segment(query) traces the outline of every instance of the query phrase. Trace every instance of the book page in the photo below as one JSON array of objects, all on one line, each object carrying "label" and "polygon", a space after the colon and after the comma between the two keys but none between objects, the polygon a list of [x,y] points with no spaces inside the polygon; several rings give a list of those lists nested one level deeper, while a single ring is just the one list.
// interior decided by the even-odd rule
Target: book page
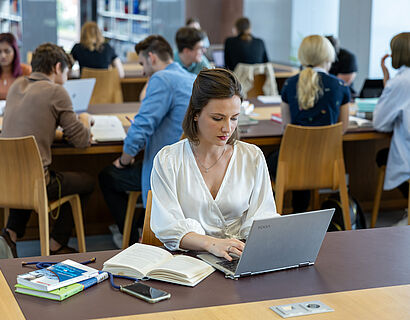
[{"label": "book page", "polygon": [[123,127],[121,122],[117,116],[94,115],[93,118],[95,122],[91,128],[91,132],[95,141],[121,141],[125,139],[126,135]]},{"label": "book page", "polygon": [[151,270],[155,268],[171,258],[172,260],[172,254],[165,250],[158,247],[137,243],[136,243],[105,262],[103,270],[111,272],[115,274],[117,273],[114,271],[120,267],[124,275],[132,275],[134,274],[123,272],[127,269],[132,270],[136,270],[144,276]]},{"label": "book page", "polygon": [[174,275],[180,279],[187,279],[196,278],[204,274],[213,269],[211,266],[201,260],[189,256],[181,255],[177,255],[172,259],[164,263],[147,274],[151,276],[162,274],[168,274],[172,279],[172,275]]}]

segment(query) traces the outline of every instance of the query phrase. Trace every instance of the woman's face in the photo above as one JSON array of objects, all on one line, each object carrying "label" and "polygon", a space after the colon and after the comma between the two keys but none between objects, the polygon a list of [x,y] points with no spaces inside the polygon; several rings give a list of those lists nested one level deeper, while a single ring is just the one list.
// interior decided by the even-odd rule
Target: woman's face
[{"label": "woman's face", "polygon": [[13,63],[14,57],[14,51],[12,46],[7,42],[3,42],[0,42],[0,65],[1,67],[5,67],[9,66]]},{"label": "woman's face", "polygon": [[224,146],[237,127],[241,104],[241,99],[236,95],[230,98],[220,99],[211,99],[198,116],[193,120],[197,121],[198,134],[198,138],[201,144]]}]

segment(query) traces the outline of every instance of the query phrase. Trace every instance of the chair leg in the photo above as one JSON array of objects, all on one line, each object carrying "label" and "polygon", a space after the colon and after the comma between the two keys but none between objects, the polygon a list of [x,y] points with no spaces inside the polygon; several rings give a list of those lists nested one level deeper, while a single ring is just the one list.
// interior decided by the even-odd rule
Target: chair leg
[{"label": "chair leg", "polygon": [[4,212],[3,217],[4,215],[4,228],[8,227],[7,226],[8,218],[10,213],[9,209],[10,210],[9,208],[3,208]]},{"label": "chair leg", "polygon": [[129,243],[133,219],[137,200],[141,193],[142,192],[135,191],[131,191],[129,195],[126,213],[124,225],[123,236],[122,249],[128,248],[129,244]]},{"label": "chair leg", "polygon": [[48,213],[46,208],[43,208],[44,212],[38,212],[39,230],[40,241],[41,251],[41,255],[44,256],[49,256],[50,254],[49,239],[49,228]]},{"label": "chair leg", "polygon": [[86,252],[85,236],[84,229],[82,211],[81,207],[81,203],[79,195],[75,194],[76,195],[73,195],[69,201],[72,209],[72,212],[75,225],[76,233],[78,244],[79,252],[84,253],[82,252]]},{"label": "chair leg", "polygon": [[339,190],[342,208],[345,230],[352,230],[352,229],[349,206],[349,201],[346,182],[345,177],[345,169],[343,159],[341,161],[339,160],[337,164],[338,168],[339,186]]},{"label": "chair leg", "polygon": [[383,188],[385,173],[386,167],[382,166],[379,171],[377,187],[376,188],[376,192],[374,201],[372,214],[371,221],[371,228],[374,228],[376,224],[377,219],[380,206],[381,197]]}]

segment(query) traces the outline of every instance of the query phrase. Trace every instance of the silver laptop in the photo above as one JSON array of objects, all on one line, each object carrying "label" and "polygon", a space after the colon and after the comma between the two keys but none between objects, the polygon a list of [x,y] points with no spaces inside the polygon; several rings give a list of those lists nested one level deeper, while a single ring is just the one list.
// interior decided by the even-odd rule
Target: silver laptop
[{"label": "silver laptop", "polygon": [[69,80],[65,82],[64,87],[68,93],[71,99],[74,111],[74,112],[79,113],[87,111],[94,87],[96,79],[92,78],[86,78],[88,79],[83,79]]},{"label": "silver laptop", "polygon": [[234,258],[231,262],[208,253],[198,254],[198,257],[224,273],[226,277],[233,279],[246,276],[267,272],[306,266],[314,264],[335,209],[327,209],[264,219],[254,220],[247,239],[244,250],[240,258]]}]

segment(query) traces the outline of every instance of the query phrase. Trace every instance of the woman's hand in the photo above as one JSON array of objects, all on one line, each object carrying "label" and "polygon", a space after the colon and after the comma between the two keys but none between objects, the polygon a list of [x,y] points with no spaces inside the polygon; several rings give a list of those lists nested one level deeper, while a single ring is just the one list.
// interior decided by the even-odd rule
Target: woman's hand
[{"label": "woman's hand", "polygon": [[225,258],[229,261],[232,261],[232,256],[231,258],[230,254],[238,255],[236,256],[241,256],[242,253],[245,245],[242,241],[235,239],[220,239],[214,238],[212,237],[209,242],[207,249],[208,252],[216,256]]},{"label": "woman's hand", "polygon": [[391,55],[387,54],[383,56],[381,60],[381,66],[384,78],[383,81],[385,87],[387,81],[388,81],[390,77],[389,72],[385,64],[385,60]]}]

